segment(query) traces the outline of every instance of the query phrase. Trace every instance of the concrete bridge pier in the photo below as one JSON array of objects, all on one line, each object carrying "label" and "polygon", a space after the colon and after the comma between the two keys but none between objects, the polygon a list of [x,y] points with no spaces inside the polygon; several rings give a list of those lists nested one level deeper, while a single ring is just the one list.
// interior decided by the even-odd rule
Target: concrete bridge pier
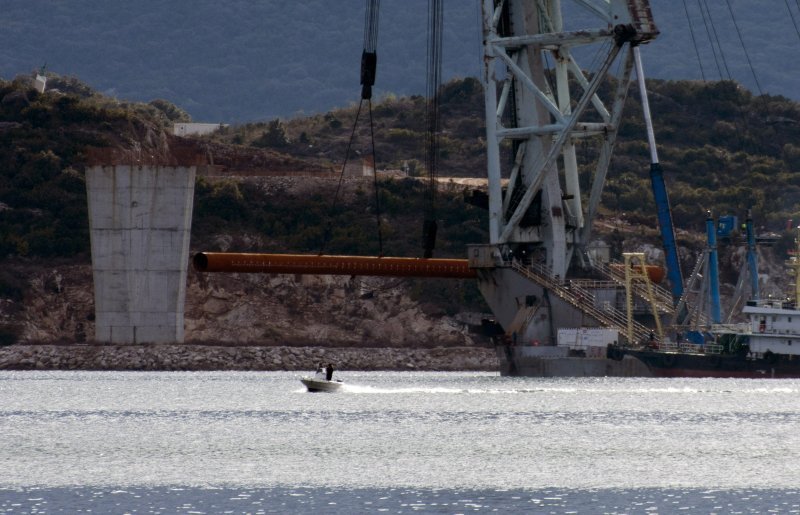
[{"label": "concrete bridge pier", "polygon": [[114,165],[110,166],[90,166],[86,171],[95,303],[95,341],[111,343],[181,343],[184,339],[184,312],[191,223],[196,166]]}]

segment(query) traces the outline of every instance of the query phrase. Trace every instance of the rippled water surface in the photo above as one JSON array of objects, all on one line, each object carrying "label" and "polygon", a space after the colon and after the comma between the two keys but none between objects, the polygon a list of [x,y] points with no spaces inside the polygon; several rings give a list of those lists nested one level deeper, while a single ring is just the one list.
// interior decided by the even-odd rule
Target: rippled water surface
[{"label": "rippled water surface", "polygon": [[295,373],[174,373],[0,372],[0,511],[33,513],[90,511],[155,513],[362,512],[423,512],[452,513],[501,511],[608,512],[800,512],[800,380],[646,379],[565,379],[503,378],[490,374],[430,373],[342,373],[346,388],[335,394],[307,394]]}]

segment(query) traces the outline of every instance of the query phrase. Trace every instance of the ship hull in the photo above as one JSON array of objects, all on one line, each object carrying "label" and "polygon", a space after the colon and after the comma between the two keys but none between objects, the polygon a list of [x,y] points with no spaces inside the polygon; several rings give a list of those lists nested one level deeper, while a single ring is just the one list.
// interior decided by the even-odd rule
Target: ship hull
[{"label": "ship hull", "polygon": [[775,355],[768,359],[760,358],[756,359],[743,355],[714,355],[679,353],[672,353],[643,350],[624,350],[624,357],[632,357],[642,362],[650,371],[654,377],[697,377],[740,378],[800,378],[800,361],[797,357]]},{"label": "ship hull", "polygon": [[531,348],[508,346],[498,346],[498,357],[501,375],[506,376],[533,377],[652,377],[653,375],[640,360],[630,357],[624,357],[619,360],[614,360],[603,357],[576,357],[541,355],[537,355],[531,352]]},{"label": "ship hull", "polygon": [[498,353],[502,375],[528,377],[660,377],[705,378],[800,378],[800,357],[774,356],[770,359],[751,359],[746,356],[730,355],[713,355],[672,353],[644,350],[616,349],[612,357],[553,357],[533,356],[521,349],[513,346],[499,346]]}]

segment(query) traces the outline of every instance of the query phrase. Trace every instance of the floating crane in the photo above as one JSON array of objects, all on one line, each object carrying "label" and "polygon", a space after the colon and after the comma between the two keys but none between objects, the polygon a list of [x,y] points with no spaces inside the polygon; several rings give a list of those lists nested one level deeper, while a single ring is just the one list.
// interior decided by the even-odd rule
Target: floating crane
[{"label": "floating crane", "polygon": [[[596,27],[566,30],[559,0],[481,0],[483,27],[483,77],[485,100],[489,227],[489,243],[468,248],[468,259],[443,263],[430,259],[330,256],[256,255],[234,256],[206,253],[194,258],[198,270],[303,273],[368,273],[379,268],[384,276],[396,265],[400,275],[476,277],[479,287],[499,323],[508,333],[511,327],[520,340],[553,343],[556,327],[626,326],[628,320],[572,273],[592,267],[586,248],[591,237],[591,223],[597,213],[624,106],[631,85],[637,47],[654,39],[658,34],[647,0],[574,0],[593,17]],[[584,205],[575,144],[596,145],[598,156]],[[594,70],[580,67],[575,49],[592,46],[601,63]],[[643,338],[651,331],[639,323],[630,325],[631,338]],[[612,80],[610,70],[617,61],[621,62],[621,72]],[[604,99],[600,87],[608,83],[615,84]]]},{"label": "floating crane", "polygon": [[[575,1],[595,18],[597,27],[566,31],[559,0],[530,1],[518,0],[483,0],[483,15],[485,110],[486,117],[490,243],[469,247],[470,265],[478,271],[478,285],[501,326],[510,327],[515,320],[524,319],[528,322],[517,329],[518,341],[554,342],[554,327],[614,326],[614,320],[627,318],[589,292],[572,280],[573,270],[591,265],[586,249],[591,237],[591,223],[596,215],[634,69],[634,50],[659,35],[647,0]],[[575,141],[596,145],[598,156],[591,178],[587,204],[583,206]],[[578,65],[576,48],[592,46],[601,65],[588,71]],[[601,98],[600,86],[608,81],[617,84],[607,99]],[[622,73],[610,81],[610,70],[619,57]],[[553,74],[547,74],[549,61],[553,61]],[[504,149],[510,149],[512,155],[503,159]],[[507,179],[508,186],[503,190],[502,180]]]}]

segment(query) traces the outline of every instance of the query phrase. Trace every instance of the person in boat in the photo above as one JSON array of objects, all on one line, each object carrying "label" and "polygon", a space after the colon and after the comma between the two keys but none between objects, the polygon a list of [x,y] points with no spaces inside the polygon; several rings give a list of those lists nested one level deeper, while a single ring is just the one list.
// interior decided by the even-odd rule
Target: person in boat
[{"label": "person in boat", "polygon": [[657,348],[657,346],[654,332],[650,331],[649,338],[647,343],[647,347],[651,349],[653,349]]},{"label": "person in boat", "polygon": [[320,362],[315,373],[315,378],[323,379],[326,375],[326,370],[322,363]]},{"label": "person in boat", "polygon": [[329,363],[326,368],[326,380],[331,381],[332,379],[334,369],[333,364]]}]

